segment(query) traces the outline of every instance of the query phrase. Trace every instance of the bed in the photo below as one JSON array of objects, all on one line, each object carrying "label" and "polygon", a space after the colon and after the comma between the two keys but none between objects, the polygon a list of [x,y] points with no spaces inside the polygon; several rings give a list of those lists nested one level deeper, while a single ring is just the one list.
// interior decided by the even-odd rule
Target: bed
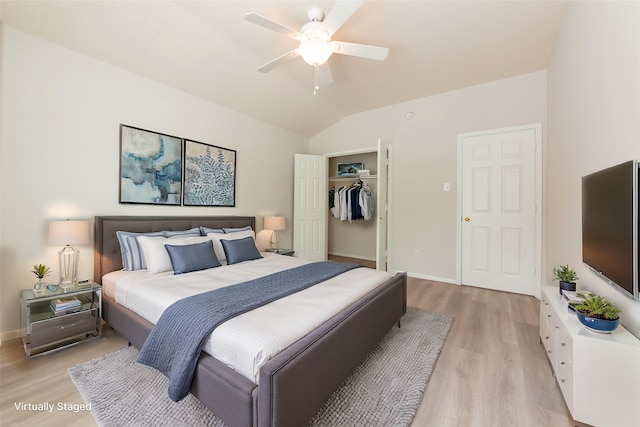
[{"label": "bed", "polygon": [[[393,276],[263,364],[258,371],[259,381],[253,381],[207,353],[201,353],[190,392],[229,426],[298,426],[307,424],[348,375],[366,356],[375,345],[399,320],[406,311],[406,274],[402,273]],[[165,217],[99,216],[95,218],[95,237],[94,280],[100,284],[105,274],[123,269],[117,231],[143,232],[188,230],[195,227],[222,228],[240,228],[249,226],[255,231],[255,218],[246,216],[186,216]],[[103,319],[137,348],[141,348],[154,325],[134,312],[116,302],[114,298],[104,295],[102,311]]]}]

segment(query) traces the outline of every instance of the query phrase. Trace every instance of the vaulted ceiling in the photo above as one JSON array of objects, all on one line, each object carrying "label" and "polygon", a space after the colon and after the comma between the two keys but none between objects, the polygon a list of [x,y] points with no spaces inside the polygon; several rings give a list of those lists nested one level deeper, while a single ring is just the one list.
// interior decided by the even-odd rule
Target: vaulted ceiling
[{"label": "vaulted ceiling", "polygon": [[566,1],[404,1],[390,0],[366,1],[332,37],[337,40],[389,47],[389,56],[384,62],[335,54],[328,60],[335,81],[314,95],[314,69],[299,57],[267,73],[259,73],[256,68],[297,47],[295,40],[246,21],[244,14],[255,12],[297,30],[307,21],[307,9],[319,5],[327,15],[335,1],[234,1],[228,0],[206,1],[175,0],[171,1],[110,1],[96,0],[74,1],[23,1],[3,0],[0,5],[2,23],[65,47],[182,90],[306,137],[311,137],[348,115],[388,105],[546,68],[566,7]]}]

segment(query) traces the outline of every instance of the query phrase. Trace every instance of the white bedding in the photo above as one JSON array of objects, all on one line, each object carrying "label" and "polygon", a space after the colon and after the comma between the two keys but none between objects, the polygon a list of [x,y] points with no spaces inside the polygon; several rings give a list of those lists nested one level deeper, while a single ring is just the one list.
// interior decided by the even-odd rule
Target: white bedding
[{"label": "white bedding", "polygon": [[[391,277],[389,273],[363,268],[356,268],[322,283],[229,320],[213,331],[203,350],[226,364],[254,382],[258,382],[259,369],[268,360],[319,326],[331,317]],[[107,274],[103,279],[103,288],[106,294],[147,320],[155,324],[168,306],[180,299],[210,290],[249,280],[300,265],[307,262],[296,258],[264,252],[262,259],[174,276],[172,272],[150,274],[145,271],[118,271]]]}]

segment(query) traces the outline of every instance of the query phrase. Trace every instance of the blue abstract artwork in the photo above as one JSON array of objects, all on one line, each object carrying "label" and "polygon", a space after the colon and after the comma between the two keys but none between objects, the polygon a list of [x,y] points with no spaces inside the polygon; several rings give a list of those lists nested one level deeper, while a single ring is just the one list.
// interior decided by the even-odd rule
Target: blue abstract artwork
[{"label": "blue abstract artwork", "polygon": [[186,206],[208,206],[235,207],[235,187],[236,151],[229,149],[188,140],[185,140],[184,198],[182,203]]},{"label": "blue abstract artwork", "polygon": [[120,134],[121,153],[120,160],[120,203],[162,204],[169,205],[180,205],[182,193],[182,139],[180,138],[128,126],[120,125]]}]

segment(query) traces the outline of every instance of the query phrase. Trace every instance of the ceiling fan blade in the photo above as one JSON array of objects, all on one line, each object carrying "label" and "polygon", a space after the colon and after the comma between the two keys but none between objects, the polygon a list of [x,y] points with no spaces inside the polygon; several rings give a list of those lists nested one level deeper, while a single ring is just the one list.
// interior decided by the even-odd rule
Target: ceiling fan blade
[{"label": "ceiling fan blade", "polygon": [[388,48],[368,45],[337,41],[333,41],[331,44],[334,50],[334,53],[360,57],[383,61],[388,55]]},{"label": "ceiling fan blade", "polygon": [[298,57],[299,55],[298,49],[293,49],[295,50],[290,51],[271,61],[263,65],[257,69],[260,73],[261,72],[265,73],[282,64],[294,59]]},{"label": "ceiling fan blade", "polygon": [[329,38],[349,19],[362,4],[364,0],[338,0],[322,22],[321,28],[329,33]]},{"label": "ceiling fan blade", "polygon": [[252,12],[245,15],[245,20],[261,26],[274,31],[278,32],[296,40],[300,40],[306,36],[297,31],[276,22],[270,19]]},{"label": "ceiling fan blade", "polygon": [[334,82],[331,70],[329,65],[328,62],[324,64],[323,64],[318,67],[318,82],[320,86],[327,86],[333,83]]}]

